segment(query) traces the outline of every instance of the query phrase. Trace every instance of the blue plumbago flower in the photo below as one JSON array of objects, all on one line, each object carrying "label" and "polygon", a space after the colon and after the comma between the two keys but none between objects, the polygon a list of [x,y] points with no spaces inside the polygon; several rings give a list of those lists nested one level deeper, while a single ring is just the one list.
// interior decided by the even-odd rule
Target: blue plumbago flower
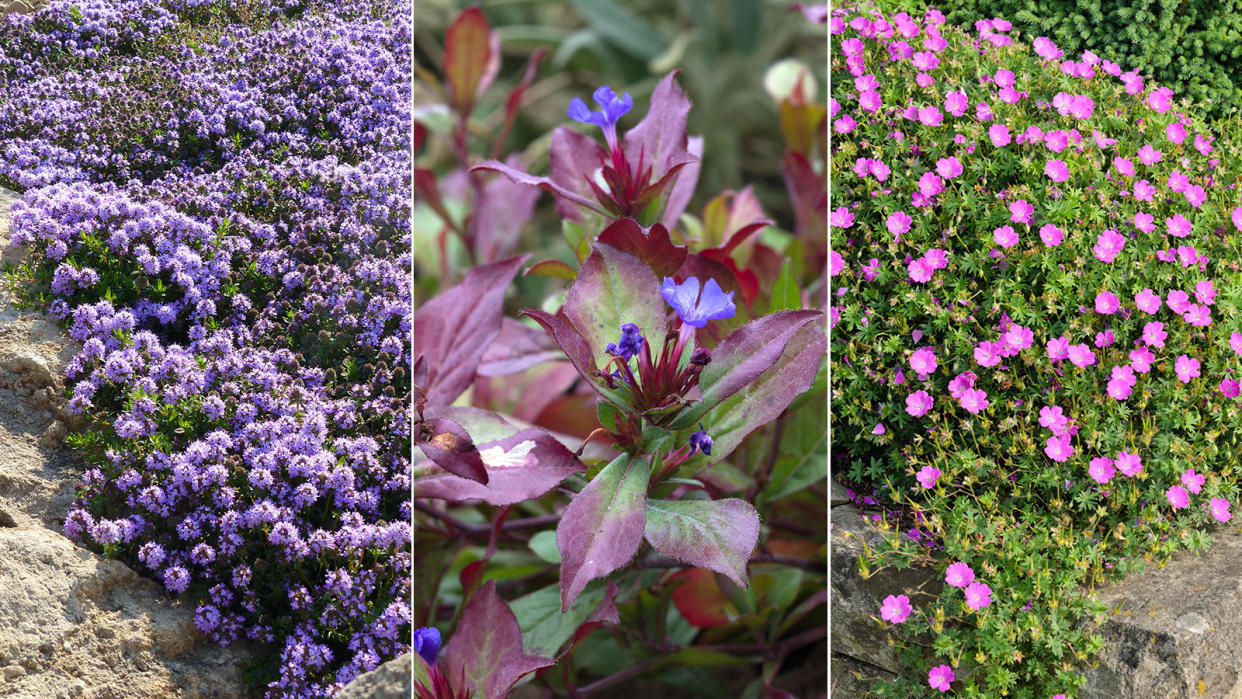
[{"label": "blue plumbago flower", "polygon": [[684,282],[678,285],[671,277],[665,277],[661,287],[661,293],[666,302],[676,310],[684,324],[697,328],[705,326],[708,320],[731,318],[737,312],[733,301],[733,291],[726,295],[714,279],[709,279],[703,287],[700,296],[700,283],[697,277],[690,277]]},{"label": "blue plumbago flower", "polygon": [[592,113],[583,101],[577,97],[572,98],[567,114],[571,118],[578,122],[595,124],[601,128],[609,138],[610,146],[615,140],[615,126],[620,117],[632,109],[633,101],[629,92],[620,97],[607,85],[596,90],[593,95],[593,99],[603,109]]},{"label": "blue plumbago flower", "polygon": [[441,646],[441,635],[438,629],[431,627],[424,627],[416,630],[413,635],[413,648],[430,666],[434,666]]},{"label": "blue plumbago flower", "polygon": [[641,350],[645,341],[638,327],[632,323],[625,323],[619,326],[621,333],[620,343],[610,343],[606,346],[606,350],[609,354],[619,357],[626,362]]},{"label": "blue plumbago flower", "polygon": [[706,455],[710,455],[713,445],[713,441],[703,429],[702,423],[699,423],[700,430],[691,434],[689,438],[689,442],[692,454],[695,450],[700,450]]}]

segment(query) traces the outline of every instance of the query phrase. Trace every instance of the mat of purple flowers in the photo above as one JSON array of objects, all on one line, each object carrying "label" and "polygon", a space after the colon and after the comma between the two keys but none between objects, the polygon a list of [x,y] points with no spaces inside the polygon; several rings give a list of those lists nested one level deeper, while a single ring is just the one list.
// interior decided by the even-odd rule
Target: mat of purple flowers
[{"label": "mat of purple flowers", "polygon": [[247,676],[270,697],[329,697],[358,675],[410,649],[410,414],[409,158],[411,30],[408,3],[396,0],[57,0],[34,14],[0,17],[0,183],[25,194],[12,210],[13,241],[31,252],[11,274],[28,302],[48,308],[83,346],[66,370],[73,411],[87,415],[89,427],[69,438],[89,463],[64,526],[68,536],[123,560],[197,606],[196,626],[222,644],[250,638],[260,649]]}]

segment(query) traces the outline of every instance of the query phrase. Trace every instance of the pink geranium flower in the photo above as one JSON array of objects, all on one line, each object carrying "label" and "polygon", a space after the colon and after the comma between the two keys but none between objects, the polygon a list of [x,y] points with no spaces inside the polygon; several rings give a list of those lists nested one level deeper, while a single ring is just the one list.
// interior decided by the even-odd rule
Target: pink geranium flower
[{"label": "pink geranium flower", "polygon": [[973,414],[977,414],[987,409],[989,405],[986,392],[982,389],[968,389],[963,392],[959,402],[964,409]]},{"label": "pink geranium flower", "polygon": [[904,595],[890,595],[884,599],[881,609],[881,615],[884,620],[897,624],[903,623],[913,611],[908,596]]},{"label": "pink geranium flower", "polygon": [[936,174],[932,172],[926,172],[919,179],[918,186],[920,193],[927,197],[933,197],[942,192],[944,188],[942,179]]},{"label": "pink geranium flower", "polygon": [[1170,189],[1175,192],[1180,193],[1189,185],[1189,177],[1175,168],[1170,174],[1168,178],[1167,184]]},{"label": "pink geranium flower", "polygon": [[942,692],[947,692],[951,684],[955,678],[952,668],[947,665],[940,665],[929,671],[928,681],[931,688],[936,689]]},{"label": "pink geranium flower", "polygon": [[946,569],[946,574],[945,581],[948,585],[961,588],[965,588],[969,584],[974,581],[974,572],[967,563],[958,561],[952,564]]},{"label": "pink geranium flower", "polygon": [[1134,196],[1137,201],[1152,202],[1156,191],[1155,187],[1151,183],[1144,179],[1135,182],[1134,189]]},{"label": "pink geranium flower", "polygon": [[1023,199],[1010,203],[1009,208],[1011,215],[1010,221],[1021,223],[1031,224],[1031,217],[1034,212],[1033,206]]},{"label": "pink geranium flower", "polygon": [[1047,353],[1050,360],[1055,363],[1056,362],[1068,358],[1069,342],[1068,338],[1064,337],[1051,339],[1046,343]]},{"label": "pink geranium flower", "polygon": [[1230,503],[1224,498],[1217,497],[1210,500],[1210,508],[1212,516],[1218,521],[1223,522],[1227,522],[1231,520]]},{"label": "pink geranium flower", "polygon": [[1062,183],[1068,180],[1070,175],[1068,167],[1064,161],[1059,159],[1053,159],[1047,161],[1045,165],[1045,175],[1054,182],[1058,183]]},{"label": "pink geranium flower", "polygon": [[1115,230],[1109,228],[1097,236],[1096,244],[1093,250],[1095,257],[1101,261],[1107,263],[1111,263],[1120,253],[1124,247],[1126,239]]},{"label": "pink geranium flower", "polygon": [[1143,467],[1141,459],[1138,455],[1123,451],[1118,453],[1115,462],[1118,469],[1127,476],[1134,477],[1140,473]]},{"label": "pink geranium flower", "polygon": [[919,283],[925,283],[931,279],[935,271],[925,258],[921,257],[913,260],[907,265],[908,277],[913,281]]},{"label": "pink geranium flower", "polygon": [[1174,510],[1185,508],[1189,505],[1189,497],[1187,491],[1182,486],[1176,485],[1171,485],[1166,492],[1166,498]]},{"label": "pink geranium flower", "polygon": [[1172,105],[1173,90],[1168,87],[1161,87],[1152,91],[1147,98],[1147,103],[1150,108],[1159,113],[1164,113],[1168,112]]},{"label": "pink geranium flower", "polygon": [[927,413],[934,405],[934,400],[928,392],[924,390],[919,390],[907,397],[906,402],[906,412],[912,416],[917,417],[921,417]]},{"label": "pink geranium flower", "polygon": [[1163,347],[1168,334],[1163,329],[1164,326],[1162,322],[1155,321],[1144,324],[1142,339],[1148,346],[1159,348]]},{"label": "pink geranium flower", "polygon": [[1226,397],[1231,398],[1235,398],[1242,394],[1242,387],[1237,380],[1226,378],[1228,379],[1223,379],[1219,385],[1220,392]]},{"label": "pink geranium flower", "polygon": [[1113,460],[1106,457],[1098,457],[1091,460],[1088,471],[1091,478],[1101,485],[1106,484],[1110,481],[1115,474],[1116,470],[1113,464]]},{"label": "pink geranium flower", "polygon": [[1176,214],[1166,219],[1167,230],[1169,234],[1175,237],[1182,238],[1189,236],[1192,231],[1192,223],[1180,214]]},{"label": "pink geranium flower", "polygon": [[903,211],[898,211],[886,217],[886,226],[890,233],[899,236],[909,231],[912,223],[912,218]]},{"label": "pink geranium flower", "polygon": [[1200,376],[1200,363],[1198,359],[1194,359],[1182,353],[1177,359],[1175,363],[1175,372],[1179,380],[1184,383],[1189,383],[1192,379]]},{"label": "pink geranium flower", "polygon": [[1128,399],[1136,382],[1136,378],[1132,367],[1125,365],[1113,367],[1106,389],[1109,396],[1117,400],[1124,400]]},{"label": "pink geranium flower", "polygon": [[910,366],[914,371],[922,377],[928,376],[935,371],[938,365],[933,347],[921,347],[913,352],[909,360]]},{"label": "pink geranium flower", "polygon": [[1200,494],[1201,488],[1205,481],[1205,476],[1201,474],[1197,474],[1193,468],[1189,468],[1182,474],[1181,479],[1182,484],[1193,494]]},{"label": "pink geranium flower", "polygon": [[1190,307],[1189,295],[1185,291],[1179,290],[1173,290],[1168,293],[1167,298],[1167,304],[1173,311],[1179,314],[1186,312]]},{"label": "pink geranium flower", "polygon": [[1040,236],[1045,245],[1051,247],[1059,245],[1064,240],[1064,232],[1056,226],[1051,224],[1046,224],[1040,228]]},{"label": "pink geranium flower", "polygon": [[[995,124],[989,127],[989,137],[994,146],[999,148],[1009,144],[1012,140],[1010,132],[1007,126],[1002,124]],[[980,103],[980,106],[987,106]]]},{"label": "pink geranium flower", "polygon": [[1069,423],[1068,418],[1064,415],[1063,410],[1060,406],[1053,405],[1041,408],[1039,415],[1039,421],[1042,426],[1050,430],[1056,435],[1061,435]]},{"label": "pink geranium flower", "polygon": [[1160,161],[1163,155],[1161,151],[1154,149],[1151,144],[1146,144],[1138,150],[1137,155],[1142,163],[1149,166],[1154,164]]},{"label": "pink geranium flower", "polygon": [[993,237],[996,244],[1004,248],[1009,248],[1015,246],[1019,241],[1019,236],[1011,226],[1005,225],[994,230]]},{"label": "pink geranium flower", "polygon": [[977,611],[982,608],[989,606],[991,602],[991,591],[989,586],[980,582],[973,582],[965,590],[966,604],[973,610]]},{"label": "pink geranium flower", "polygon": [[1016,352],[1030,347],[1033,343],[1033,331],[1029,328],[1021,326],[1015,324],[1006,331],[1003,337],[1005,344],[1012,350]]},{"label": "pink geranium flower", "polygon": [[1206,305],[1213,305],[1217,290],[1214,288],[1213,281],[1209,279],[1200,281],[1196,283],[1194,291],[1196,298],[1202,303]]},{"label": "pink geranium flower", "polygon": [[954,157],[944,158],[937,160],[937,172],[943,177],[947,179],[951,179],[961,175],[963,171],[963,167],[958,158]]},{"label": "pink geranium flower", "polygon": [[1052,40],[1046,37],[1039,37],[1034,40],[1032,45],[1035,52],[1043,59],[1049,61],[1059,59],[1064,53],[1056,47]]},{"label": "pink geranium flower", "polygon": [[1138,348],[1128,353],[1131,361],[1130,365],[1137,373],[1148,373],[1155,358],[1153,353],[1149,350],[1142,348]]},{"label": "pink geranium flower", "polygon": [[1166,136],[1168,140],[1178,145],[1183,143],[1187,135],[1185,128],[1180,122],[1174,122],[1166,126]]},{"label": "pink geranium flower", "polygon": [[1099,292],[1095,299],[1095,311],[1099,314],[1114,314],[1120,307],[1120,302],[1117,296],[1110,292]]},{"label": "pink geranium flower", "polygon": [[963,116],[968,109],[969,103],[966,93],[959,90],[947,94],[945,100],[945,110],[954,116],[959,117]]},{"label": "pink geranium flower", "polygon": [[922,488],[926,489],[930,489],[934,487],[938,479],[943,474],[938,468],[931,466],[925,466],[916,474],[916,479]]},{"label": "pink geranium flower", "polygon": [[1145,233],[1153,232],[1156,228],[1154,215],[1140,211],[1135,214],[1133,221],[1136,228]]},{"label": "pink geranium flower", "polygon": [[974,383],[977,379],[977,375],[973,372],[967,371],[960,374],[949,382],[948,387],[951,396],[955,399],[960,399],[965,391],[974,387]]},{"label": "pink geranium flower", "polygon": [[1135,296],[1135,301],[1138,309],[1149,315],[1153,315],[1159,311],[1162,301],[1160,296],[1154,293],[1153,289],[1145,288]]},{"label": "pink geranium flower", "polygon": [[1133,164],[1128,158],[1115,157],[1113,160],[1113,168],[1120,174],[1127,177],[1132,177],[1137,173]]},{"label": "pink geranium flower", "polygon": [[1079,344],[1071,345],[1068,349],[1068,357],[1075,366],[1082,368],[1093,365],[1096,360],[1095,354],[1087,344]]},{"label": "pink geranium flower", "polygon": [[1073,455],[1074,451],[1072,444],[1072,437],[1068,434],[1063,434],[1065,435],[1049,437],[1046,442],[1046,446],[1044,450],[1047,456],[1057,462],[1065,462]]}]

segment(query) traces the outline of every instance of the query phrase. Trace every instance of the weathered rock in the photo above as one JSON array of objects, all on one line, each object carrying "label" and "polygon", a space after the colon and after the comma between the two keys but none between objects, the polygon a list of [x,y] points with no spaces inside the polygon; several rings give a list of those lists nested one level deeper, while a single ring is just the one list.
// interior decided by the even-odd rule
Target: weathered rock
[{"label": "weathered rock", "polygon": [[846,656],[838,655],[834,653],[831,658],[831,682],[829,696],[844,699],[868,699],[875,696],[875,685],[895,679],[897,675]]},{"label": "weathered rock", "polygon": [[1112,699],[1130,697],[1146,699],[1201,698],[1242,699],[1242,535],[1236,530],[1213,533],[1213,543],[1202,554],[1179,553],[1163,568],[1152,566],[1100,591],[1099,598],[1113,614],[1097,629],[1106,642],[1099,665],[1086,673],[1087,685],[1079,696],[1083,699]]},{"label": "weathered rock", "polygon": [[4,360],[3,368],[19,377],[18,380],[32,385],[38,388],[55,386],[55,378],[46,359],[30,349],[26,348],[20,348],[15,353]]},{"label": "weathered rock", "polygon": [[248,646],[218,647],[195,628],[192,608],[171,601],[157,583],[141,577],[119,562],[103,558],[73,545],[68,539],[40,527],[0,529],[0,635],[0,665],[4,666],[0,695],[23,697],[71,697],[76,685],[88,696],[109,696],[119,699],[157,697],[244,697],[238,665],[248,656]]},{"label": "weathered rock", "polygon": [[886,596],[906,594],[915,608],[936,596],[944,585],[935,571],[914,567],[901,570],[887,566],[865,579],[860,575],[858,561],[865,545],[873,550],[885,541],[885,534],[867,521],[853,505],[842,505],[831,510],[831,626],[832,650],[884,670],[895,673],[903,672],[890,637],[880,620],[881,606]]},{"label": "weathered rock", "polygon": [[842,485],[835,480],[830,480],[830,507],[836,507],[839,505],[848,504],[850,501],[848,490]]},{"label": "weathered rock", "polygon": [[337,699],[408,699],[412,694],[412,656],[408,653],[381,665],[373,671],[361,675],[349,684],[337,695]]},{"label": "weathered rock", "polygon": [[44,447],[52,447],[63,446],[64,441],[68,433],[68,427],[62,422],[58,420],[50,425],[41,435],[40,442]]},{"label": "weathered rock", "polygon": [[34,12],[42,6],[47,4],[46,0],[0,0],[0,16],[16,13],[21,14]]}]

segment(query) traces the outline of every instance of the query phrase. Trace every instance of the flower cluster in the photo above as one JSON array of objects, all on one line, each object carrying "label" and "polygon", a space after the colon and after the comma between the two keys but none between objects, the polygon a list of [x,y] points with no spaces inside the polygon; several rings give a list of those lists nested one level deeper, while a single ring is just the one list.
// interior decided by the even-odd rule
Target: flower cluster
[{"label": "flower cluster", "polygon": [[[0,178],[26,192],[12,212],[13,241],[34,253],[19,272],[83,347],[65,371],[72,393],[68,408],[89,418],[91,429],[70,437],[91,462],[65,523],[66,535],[97,544],[197,604],[196,626],[223,645],[245,638],[264,644],[251,673],[275,696],[325,696],[410,647],[410,494],[409,101],[409,14],[393,3],[137,2],[52,4],[35,14],[0,18]],[[216,36],[189,49],[182,36]]]}]

